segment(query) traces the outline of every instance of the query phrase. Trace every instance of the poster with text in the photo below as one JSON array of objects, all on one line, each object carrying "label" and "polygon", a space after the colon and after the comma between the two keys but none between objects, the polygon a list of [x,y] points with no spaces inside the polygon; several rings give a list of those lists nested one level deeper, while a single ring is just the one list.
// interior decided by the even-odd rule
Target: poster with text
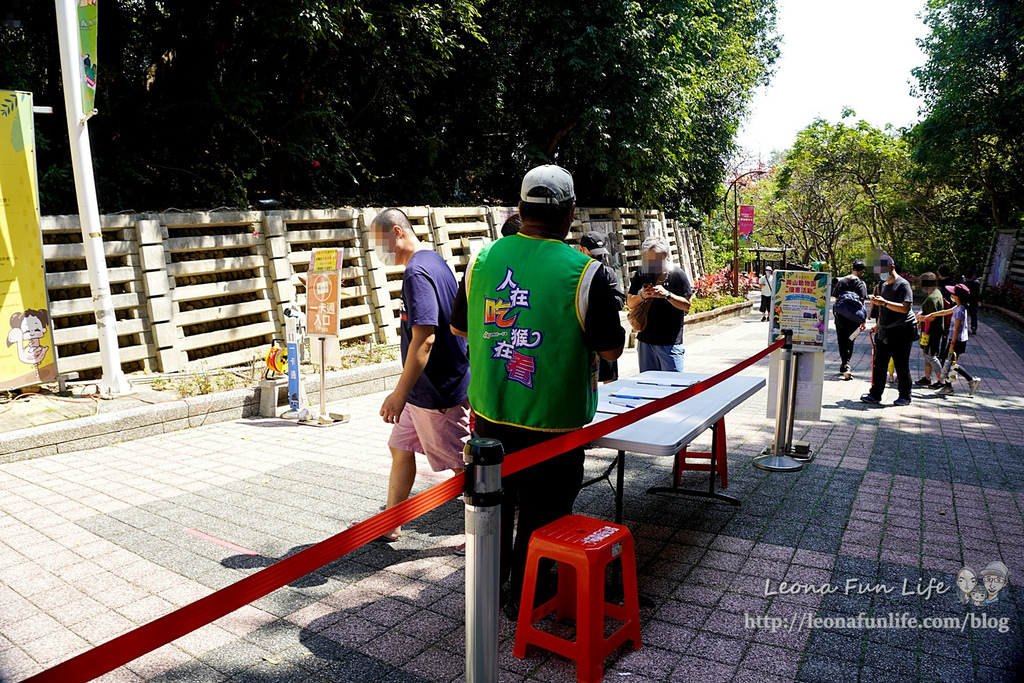
[{"label": "poster with text", "polygon": [[31,93],[0,90],[0,340],[0,390],[7,390],[56,379],[57,374],[50,316],[48,311],[38,202]]},{"label": "poster with text", "polygon": [[782,330],[789,329],[793,331],[793,345],[796,350],[824,352],[827,336],[829,311],[830,275],[822,272],[776,271],[773,276],[773,288],[772,313],[769,330],[769,344],[783,337]]}]

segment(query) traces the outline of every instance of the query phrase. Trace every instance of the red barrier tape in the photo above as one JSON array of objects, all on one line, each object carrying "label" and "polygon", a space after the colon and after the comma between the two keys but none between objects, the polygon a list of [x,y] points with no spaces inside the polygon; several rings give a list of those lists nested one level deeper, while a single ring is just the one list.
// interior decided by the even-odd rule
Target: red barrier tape
[{"label": "red barrier tape", "polygon": [[[83,683],[102,675],[220,618],[312,572],[460,495],[464,486],[464,474],[452,478],[294,555],[199,600],[115,638],[27,679],[24,683]],[[651,403],[514,453],[506,461],[503,467],[503,477],[518,472],[544,460],[590,442],[689,398],[725,380],[760,360],[784,344],[780,340],[728,370]]]}]

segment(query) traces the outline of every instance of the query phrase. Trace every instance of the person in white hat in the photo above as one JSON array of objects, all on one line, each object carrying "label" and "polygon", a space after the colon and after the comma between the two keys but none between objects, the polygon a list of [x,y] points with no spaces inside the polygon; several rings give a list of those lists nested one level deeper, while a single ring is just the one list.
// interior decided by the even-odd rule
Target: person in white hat
[{"label": "person in white hat", "polygon": [[761,298],[759,311],[762,313],[761,323],[767,321],[769,311],[771,310],[771,301],[773,293],[772,284],[772,278],[773,270],[771,266],[765,266],[764,273],[759,280]]}]

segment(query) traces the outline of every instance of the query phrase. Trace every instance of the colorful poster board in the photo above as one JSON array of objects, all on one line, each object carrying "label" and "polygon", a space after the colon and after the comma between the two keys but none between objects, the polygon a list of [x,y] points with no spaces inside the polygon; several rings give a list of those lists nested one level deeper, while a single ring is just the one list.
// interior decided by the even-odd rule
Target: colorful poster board
[{"label": "colorful poster board", "polygon": [[0,340],[0,390],[7,390],[56,379],[57,374],[50,316],[48,310],[38,201],[31,92],[0,91]]},{"label": "colorful poster board", "polygon": [[769,327],[769,344],[783,337],[782,330],[790,328],[793,332],[794,350],[803,351],[825,352],[829,314],[830,274],[821,272],[775,271],[772,280],[773,295],[772,304],[772,314]]}]

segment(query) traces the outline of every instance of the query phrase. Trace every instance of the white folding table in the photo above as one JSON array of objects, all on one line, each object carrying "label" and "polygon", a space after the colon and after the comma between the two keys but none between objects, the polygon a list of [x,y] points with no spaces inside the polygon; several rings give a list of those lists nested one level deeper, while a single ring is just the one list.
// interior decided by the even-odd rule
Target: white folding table
[{"label": "white folding table", "polygon": [[[617,470],[616,485],[612,486],[615,494],[615,522],[622,523],[625,451],[674,457],[671,487],[651,487],[647,492],[707,497],[739,505],[739,499],[715,491],[716,461],[724,462],[726,451],[724,418],[727,413],[765,386],[764,378],[735,375],[703,392],[676,405],[593,441],[592,446],[617,449],[617,457],[602,475],[582,484],[587,486],[602,480],[610,482],[611,471]],[[598,411],[592,424],[678,391],[707,378],[709,374],[648,371],[600,386]],[[681,454],[685,447],[709,428],[714,428],[707,491],[679,487],[680,466],[686,454]]]}]

